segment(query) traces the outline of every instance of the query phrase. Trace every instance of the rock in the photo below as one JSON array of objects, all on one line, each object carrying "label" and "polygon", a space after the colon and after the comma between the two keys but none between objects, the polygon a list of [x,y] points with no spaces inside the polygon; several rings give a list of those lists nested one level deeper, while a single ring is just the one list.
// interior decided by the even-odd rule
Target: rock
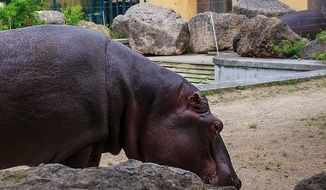
[{"label": "rock", "polygon": [[313,59],[313,55],[316,53],[321,52],[326,52],[326,43],[321,42],[317,40],[314,40],[312,41],[305,46],[301,53],[300,57],[304,59]]},{"label": "rock", "polygon": [[152,5],[148,3],[141,3],[133,6],[129,8],[125,15],[125,18],[120,18],[121,20],[128,19],[129,40],[130,46],[132,49],[142,54],[165,55],[169,55],[182,54],[187,51],[189,43],[189,33],[188,24],[181,18],[180,14],[176,13],[174,10],[166,8],[162,8]]},{"label": "rock", "polygon": [[78,24],[78,26],[89,29],[96,31],[101,32],[106,36],[109,38],[111,38],[111,33],[108,27],[107,27],[103,25],[99,25],[92,22],[84,21],[80,21]]},{"label": "rock", "polygon": [[222,187],[224,188],[213,187],[209,185],[206,187],[198,176],[191,172],[176,168],[158,165],[151,163],[144,163],[134,160],[129,160],[127,161],[115,166],[104,168],[73,169],[59,164],[49,164],[23,170],[15,171],[0,171],[0,189],[4,188],[9,190],[24,189],[50,189],[54,190],[59,189],[137,189],[173,189],[177,190],[188,189],[202,189],[235,190],[235,187]]},{"label": "rock", "polygon": [[4,3],[0,2],[0,8],[2,8],[6,5]]},{"label": "rock", "polygon": [[249,18],[252,18],[260,14],[270,17],[274,17],[290,13],[295,12],[295,10],[290,8],[290,7],[285,4],[280,2],[277,0],[238,0],[237,4],[233,6],[233,13],[244,15],[245,15]]},{"label": "rock", "polygon": [[58,11],[48,10],[45,10],[41,11],[37,11],[37,13],[39,17],[40,20],[46,22],[48,24],[64,24],[65,22],[64,16],[63,13],[62,13]]},{"label": "rock", "polygon": [[112,25],[112,36],[115,38],[128,38],[129,36],[129,18],[123,15],[118,15],[118,16],[114,18]]},{"label": "rock", "polygon": [[326,188],[326,172],[322,172],[322,173],[315,175],[307,179],[302,180],[295,186],[294,190],[325,190]]},{"label": "rock", "polygon": [[204,12],[206,13],[201,13],[192,18],[189,23],[190,39],[190,48],[196,53],[205,53],[216,50],[216,46],[215,41],[213,34],[213,28],[211,22],[211,14],[213,15],[214,23],[218,45],[218,48],[221,50],[228,49],[232,47],[233,40],[236,35],[239,31],[242,23],[248,18],[246,16],[227,13],[222,13]]},{"label": "rock", "polygon": [[233,47],[235,52],[242,56],[249,57],[258,57],[262,58],[279,57],[273,51],[270,46],[271,43],[278,43],[282,41],[287,39],[293,41],[297,41],[301,40],[301,37],[295,33],[284,23],[279,19],[275,17],[270,18],[262,15],[257,15],[259,16],[249,19],[242,24],[240,31],[236,36],[233,42]]}]

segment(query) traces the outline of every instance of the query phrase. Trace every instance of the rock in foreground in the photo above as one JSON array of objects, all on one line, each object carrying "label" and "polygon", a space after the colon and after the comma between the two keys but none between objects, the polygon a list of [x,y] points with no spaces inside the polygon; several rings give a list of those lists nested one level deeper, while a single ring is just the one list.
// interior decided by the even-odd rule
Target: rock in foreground
[{"label": "rock in foreground", "polygon": [[274,17],[279,16],[290,13],[295,12],[295,11],[285,4],[280,2],[277,0],[239,0],[237,4],[233,7],[233,12],[237,14],[245,15],[249,18],[255,17],[256,16],[260,14],[263,15],[270,17]]},{"label": "rock in foreground", "polygon": [[176,190],[189,189],[194,189],[199,190],[204,189],[233,190],[236,188],[230,187],[218,187],[206,186],[197,175],[181,169],[159,165],[151,163],[144,163],[134,160],[130,160],[118,165],[106,168],[73,169],[59,164],[55,164],[43,165],[25,170],[11,171],[0,171],[0,189],[50,189],[54,190],[59,189],[139,189],[172,189]]},{"label": "rock in foreground", "polygon": [[246,57],[256,57],[265,58],[278,57],[280,56],[275,54],[271,47],[271,43],[275,43],[275,44],[279,43],[283,40],[300,41],[301,37],[295,33],[283,22],[279,19],[275,17],[270,18],[262,15],[258,15],[258,16],[248,20],[243,23],[240,31],[235,38],[233,44],[234,51],[240,55]]},{"label": "rock in foreground", "polygon": [[315,175],[307,179],[302,180],[295,186],[294,190],[325,190],[326,188],[326,172],[322,172],[322,173]]},{"label": "rock in foreground", "polygon": [[242,23],[247,20],[246,16],[227,13],[222,13],[204,12],[206,13],[201,13],[192,18],[189,23],[190,35],[190,48],[196,53],[205,53],[216,50],[216,44],[215,44],[213,28],[211,22],[211,15],[213,15],[214,23],[215,27],[218,46],[220,50],[228,49],[232,47],[232,42],[234,38],[239,31]]}]

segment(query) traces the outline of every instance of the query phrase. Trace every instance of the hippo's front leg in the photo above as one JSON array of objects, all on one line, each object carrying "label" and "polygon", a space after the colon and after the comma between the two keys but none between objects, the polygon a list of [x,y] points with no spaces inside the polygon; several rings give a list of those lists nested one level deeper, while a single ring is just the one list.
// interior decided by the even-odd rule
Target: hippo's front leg
[{"label": "hippo's front leg", "polygon": [[93,146],[91,145],[89,145],[75,153],[67,159],[61,162],[61,164],[74,168],[84,168],[88,166],[88,163],[91,156],[92,148]]},{"label": "hippo's front leg", "polygon": [[100,163],[101,155],[100,153],[91,153],[90,157],[89,155],[88,164],[87,162],[86,167],[98,167]]}]

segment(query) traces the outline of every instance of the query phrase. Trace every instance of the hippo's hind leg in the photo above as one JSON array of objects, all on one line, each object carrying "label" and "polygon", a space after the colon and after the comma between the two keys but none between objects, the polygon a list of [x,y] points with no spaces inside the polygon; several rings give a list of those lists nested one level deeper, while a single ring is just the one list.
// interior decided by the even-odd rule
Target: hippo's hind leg
[{"label": "hippo's hind leg", "polygon": [[67,159],[61,162],[61,164],[74,168],[83,168],[87,167],[90,157],[92,150],[92,145],[90,145],[86,147],[75,153]]}]

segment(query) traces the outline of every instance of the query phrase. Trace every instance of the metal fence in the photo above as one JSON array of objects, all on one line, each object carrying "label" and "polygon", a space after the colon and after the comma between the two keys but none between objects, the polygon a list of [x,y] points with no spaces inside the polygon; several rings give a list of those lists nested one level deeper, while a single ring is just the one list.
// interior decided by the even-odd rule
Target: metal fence
[{"label": "metal fence", "polygon": [[51,0],[51,8],[54,10],[58,10],[67,6],[74,6],[78,5],[82,6],[85,12],[85,13],[90,21],[100,24],[111,24],[114,18],[119,15],[121,14],[125,14],[126,11],[132,6],[139,3],[141,1],[139,0]]}]

